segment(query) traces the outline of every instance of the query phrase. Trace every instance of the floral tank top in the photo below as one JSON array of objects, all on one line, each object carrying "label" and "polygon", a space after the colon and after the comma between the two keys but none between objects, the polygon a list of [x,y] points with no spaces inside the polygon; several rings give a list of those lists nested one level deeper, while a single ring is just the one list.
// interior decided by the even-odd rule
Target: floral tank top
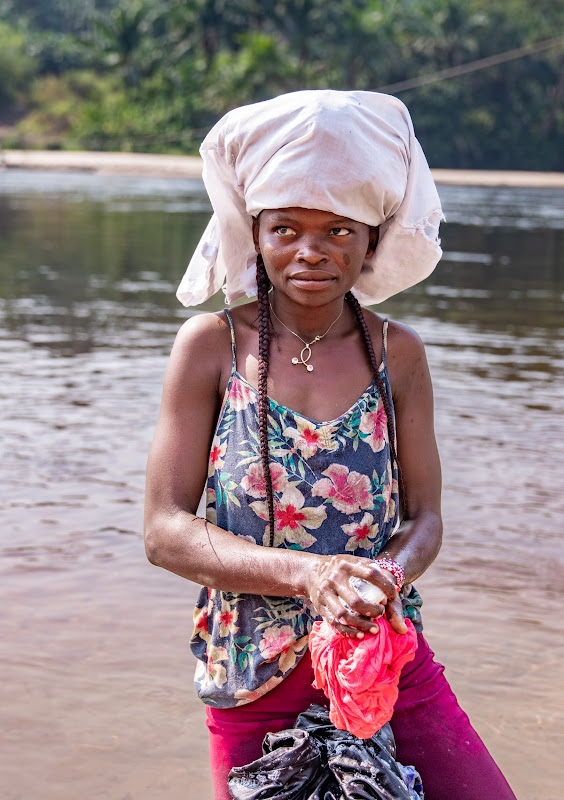
[{"label": "floral tank top", "polygon": [[[397,466],[391,464],[386,411],[374,381],[348,411],[330,422],[316,422],[269,399],[268,437],[275,512],[274,547],[303,550],[318,554],[348,553],[372,559],[384,548],[398,521]],[[260,596],[203,588],[196,604],[191,648],[198,660],[195,678],[198,695],[207,704],[222,708],[242,705],[257,699],[280,683],[294,668],[307,650],[309,632],[318,615],[306,600],[290,597]],[[206,518],[215,525],[260,545],[269,547],[268,512],[258,433],[258,392],[237,372],[234,328],[227,310],[232,340],[233,363],[210,452],[206,496]],[[404,612],[421,631],[421,598],[411,585],[401,589]],[[391,403],[392,398],[386,364],[387,319],[384,322],[383,360],[379,369]]]}]

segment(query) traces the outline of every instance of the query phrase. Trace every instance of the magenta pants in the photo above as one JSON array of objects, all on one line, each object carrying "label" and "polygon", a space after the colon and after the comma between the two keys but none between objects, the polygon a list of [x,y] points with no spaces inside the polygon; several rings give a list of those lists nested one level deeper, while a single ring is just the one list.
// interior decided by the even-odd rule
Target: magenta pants
[{"label": "magenta pants", "polygon": [[[459,705],[443,674],[444,667],[433,659],[433,653],[420,633],[415,658],[403,668],[399,684],[399,695],[391,722],[397,746],[397,761],[414,766],[421,773],[426,800],[516,800],[515,795]],[[230,800],[227,779],[231,767],[248,764],[262,755],[262,741],[266,733],[292,728],[297,716],[312,703],[329,704],[324,694],[312,686],[313,672],[308,652],[292,673],[270,692],[253,702],[237,708],[223,709],[206,708],[209,729],[211,766],[216,800]]]}]

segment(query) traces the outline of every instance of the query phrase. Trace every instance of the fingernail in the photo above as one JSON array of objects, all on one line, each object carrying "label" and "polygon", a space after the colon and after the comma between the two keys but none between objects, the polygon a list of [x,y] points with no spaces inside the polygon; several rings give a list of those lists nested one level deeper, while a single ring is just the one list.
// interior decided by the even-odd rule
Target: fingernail
[{"label": "fingernail", "polygon": [[379,632],[379,628],[378,626],[374,626],[370,628],[370,633],[374,635],[375,634]]},{"label": "fingernail", "polygon": [[358,633],[357,631],[356,638],[359,639],[363,639],[364,637],[364,633],[359,631]]}]

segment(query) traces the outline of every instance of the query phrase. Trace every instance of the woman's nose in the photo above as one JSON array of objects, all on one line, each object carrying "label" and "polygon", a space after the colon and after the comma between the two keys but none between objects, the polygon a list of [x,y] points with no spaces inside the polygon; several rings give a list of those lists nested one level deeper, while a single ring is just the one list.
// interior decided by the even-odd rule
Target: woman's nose
[{"label": "woman's nose", "polygon": [[310,264],[324,263],[328,260],[328,256],[320,240],[316,237],[304,237],[300,242],[296,256],[296,261],[303,262]]}]

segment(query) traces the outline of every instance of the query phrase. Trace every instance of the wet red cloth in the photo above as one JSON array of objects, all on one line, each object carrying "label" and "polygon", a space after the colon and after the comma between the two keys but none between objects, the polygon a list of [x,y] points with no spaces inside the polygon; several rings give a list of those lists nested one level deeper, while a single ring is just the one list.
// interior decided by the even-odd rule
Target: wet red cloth
[{"label": "wet red cloth", "polygon": [[399,675],[403,666],[414,658],[417,645],[417,634],[410,620],[405,620],[408,630],[406,634],[397,634],[385,618],[380,618],[378,622],[379,632],[374,635],[367,635],[361,640],[341,635],[326,622],[315,622],[309,637],[309,647],[315,676],[314,687],[323,690],[330,702],[330,720],[337,729],[346,730],[360,738],[369,738],[387,722],[391,719],[398,692]]}]

